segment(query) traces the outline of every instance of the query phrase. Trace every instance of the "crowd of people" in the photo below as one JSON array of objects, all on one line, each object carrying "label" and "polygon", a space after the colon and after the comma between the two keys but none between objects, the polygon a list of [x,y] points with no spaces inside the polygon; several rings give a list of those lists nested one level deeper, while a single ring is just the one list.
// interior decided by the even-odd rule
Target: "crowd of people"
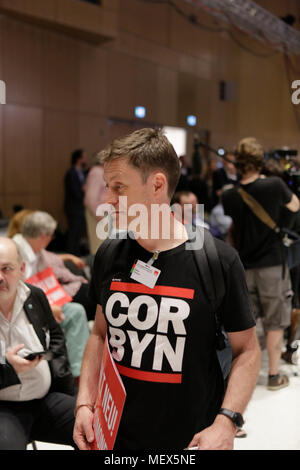
[{"label": "crowd of people", "polygon": [[[260,350],[254,323],[260,318],[264,329],[269,362],[268,390],[275,391],[289,385],[289,378],[279,371],[280,358],[291,364],[294,360],[296,333],[300,316],[298,266],[290,270],[286,263],[282,237],[261,220],[256,211],[256,205],[273,220],[276,227],[288,226],[296,231],[300,206],[298,198],[286,181],[283,162],[265,162],[262,145],[255,138],[247,138],[238,143],[236,150],[228,152],[220,167],[213,172],[211,182],[205,181],[188,166],[185,157],[178,158],[171,144],[158,129],[142,129],[113,142],[101,152],[91,169],[87,170],[87,154],[81,149],[72,152],[71,166],[65,176],[65,211],[68,227],[64,250],[55,250],[54,239],[58,224],[51,214],[38,210],[21,209],[12,217],[5,236],[0,237],[0,423],[0,449],[24,449],[32,439],[70,445],[76,449],[88,449],[94,439],[92,420],[103,345],[106,335],[124,370],[131,369],[131,375],[122,374],[127,397],[115,446],[115,450],[208,448],[232,449],[235,437],[244,437],[242,416],[255,386],[260,366]],[[115,239],[115,255],[107,259],[99,248],[106,240],[97,236],[96,227],[103,216],[97,213],[97,207],[104,202],[114,207],[116,228],[120,217],[119,196],[127,196],[128,208],[133,204],[143,204],[150,212],[153,204],[166,204],[169,208],[170,234],[166,240],[159,228],[159,237]],[[230,359],[230,373],[224,377],[220,358],[216,352],[214,315],[208,302],[205,281],[201,280],[191,252],[185,248],[190,236],[183,226],[197,227],[203,230],[205,240],[211,233],[226,288],[218,309]],[[130,283],[129,273],[136,259],[148,263],[154,252],[154,264],[160,272],[158,285],[171,287],[178,291],[188,291],[190,296],[168,300],[156,290],[139,300],[139,294],[129,290],[121,293],[113,305],[108,282],[118,273],[118,281]],[[84,235],[88,236],[92,270],[86,270],[81,248]],[[62,303],[53,293],[53,278],[66,297]],[[137,320],[132,321],[127,310],[135,302]],[[141,370],[155,376],[153,381],[140,379]],[[172,375],[181,376],[180,384],[172,382]],[[205,202],[201,195],[200,187],[205,189]],[[175,206],[183,208],[182,212],[176,213]],[[141,304],[146,306],[139,318]]]}]

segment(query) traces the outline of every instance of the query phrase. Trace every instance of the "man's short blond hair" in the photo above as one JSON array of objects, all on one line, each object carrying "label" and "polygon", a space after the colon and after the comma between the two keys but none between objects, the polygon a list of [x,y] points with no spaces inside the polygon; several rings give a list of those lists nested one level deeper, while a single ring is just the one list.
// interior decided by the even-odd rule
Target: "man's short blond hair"
[{"label": "man's short blond hair", "polygon": [[256,138],[249,137],[241,140],[238,144],[236,152],[236,164],[237,168],[242,174],[246,174],[250,171],[256,171],[260,172],[263,168],[264,164],[264,153],[263,148]]},{"label": "man's short blond hair", "polygon": [[172,145],[160,129],[144,128],[133,132],[129,135],[115,140],[105,149],[99,153],[99,161],[104,164],[121,157],[125,158],[131,166],[140,171],[143,183],[145,184],[148,178],[153,171],[158,170],[165,174],[168,184],[168,196],[171,198],[175,191],[180,175],[180,164],[179,159]]}]

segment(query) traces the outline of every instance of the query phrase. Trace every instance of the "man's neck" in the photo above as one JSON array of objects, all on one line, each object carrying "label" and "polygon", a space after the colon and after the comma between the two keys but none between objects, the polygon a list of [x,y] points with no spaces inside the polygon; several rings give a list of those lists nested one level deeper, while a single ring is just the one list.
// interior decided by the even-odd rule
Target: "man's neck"
[{"label": "man's neck", "polygon": [[4,317],[9,321],[10,321],[12,316],[14,304],[16,296],[16,292],[14,296],[9,298],[10,299],[1,299],[0,306],[0,310]]},{"label": "man's neck", "polygon": [[248,184],[255,181],[259,178],[260,178],[260,173],[258,172],[251,172],[244,174],[241,179],[241,184]]},{"label": "man's neck", "polygon": [[27,242],[30,246],[35,254],[38,254],[41,249],[40,247],[39,240],[37,239],[24,237]]},{"label": "man's neck", "polygon": [[[176,247],[182,244],[189,239],[185,228],[170,212],[170,231],[167,227],[167,230],[165,234],[160,226],[159,232],[157,238],[151,238],[151,234],[147,239],[143,238],[138,238],[137,241],[143,248],[150,252],[160,251],[165,251]],[[149,232],[151,229],[151,225],[149,224]]]}]

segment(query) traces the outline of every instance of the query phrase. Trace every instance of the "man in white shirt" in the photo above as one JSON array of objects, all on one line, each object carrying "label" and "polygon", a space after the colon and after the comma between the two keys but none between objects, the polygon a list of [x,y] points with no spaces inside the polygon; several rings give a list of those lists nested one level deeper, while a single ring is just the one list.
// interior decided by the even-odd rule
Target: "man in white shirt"
[{"label": "man in white shirt", "polygon": [[[60,283],[62,279],[57,276],[56,264],[61,262],[58,256],[45,251],[45,249],[50,242],[54,233],[57,223],[50,214],[39,211],[35,211],[26,217],[22,227],[22,234],[17,234],[13,237],[13,241],[17,244],[20,255],[25,264],[24,273],[25,279],[29,278],[48,267],[51,266]],[[89,337],[89,328],[85,308],[80,304],[74,301],[66,303],[61,307],[52,304],[51,310],[56,320],[60,325],[65,335],[67,348],[72,372],[77,381],[79,381],[82,359],[85,347]],[[76,295],[74,288],[77,290],[84,279],[78,276],[77,281],[67,291],[72,298]]]},{"label": "man in white shirt", "polygon": [[[49,442],[74,446],[72,438],[72,432],[74,423],[73,412],[75,404],[75,399],[72,395],[74,390],[74,383],[67,356],[63,332],[53,317],[49,304],[43,292],[39,289],[25,284],[22,280],[24,272],[24,264],[20,259],[16,244],[8,238],[0,238],[0,420],[1,424],[0,441],[0,450],[17,449],[25,449],[28,442],[33,439]],[[30,352],[48,351],[48,360],[44,360],[42,353],[32,360],[24,359]]]}]

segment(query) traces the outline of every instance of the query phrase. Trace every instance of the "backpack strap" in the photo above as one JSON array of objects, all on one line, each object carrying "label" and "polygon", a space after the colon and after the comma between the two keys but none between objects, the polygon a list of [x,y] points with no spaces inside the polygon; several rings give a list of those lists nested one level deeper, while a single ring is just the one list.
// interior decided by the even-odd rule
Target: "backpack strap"
[{"label": "backpack strap", "polygon": [[[204,232],[204,243],[202,248],[197,250],[193,250],[193,253],[200,276],[203,281],[203,286],[212,308],[215,319],[216,329],[216,346],[218,350],[225,349],[226,345],[221,323],[219,316],[219,311],[226,291],[224,278],[219,257],[213,237],[207,229],[202,229]],[[201,230],[198,227],[197,230]]]},{"label": "backpack strap", "polygon": [[98,249],[97,253],[96,254],[95,261],[99,257],[101,257],[102,280],[102,283],[105,279],[106,275],[108,272],[111,264],[115,258],[115,255],[120,244],[123,240],[124,239],[120,238],[112,239],[108,237],[102,243]]}]

